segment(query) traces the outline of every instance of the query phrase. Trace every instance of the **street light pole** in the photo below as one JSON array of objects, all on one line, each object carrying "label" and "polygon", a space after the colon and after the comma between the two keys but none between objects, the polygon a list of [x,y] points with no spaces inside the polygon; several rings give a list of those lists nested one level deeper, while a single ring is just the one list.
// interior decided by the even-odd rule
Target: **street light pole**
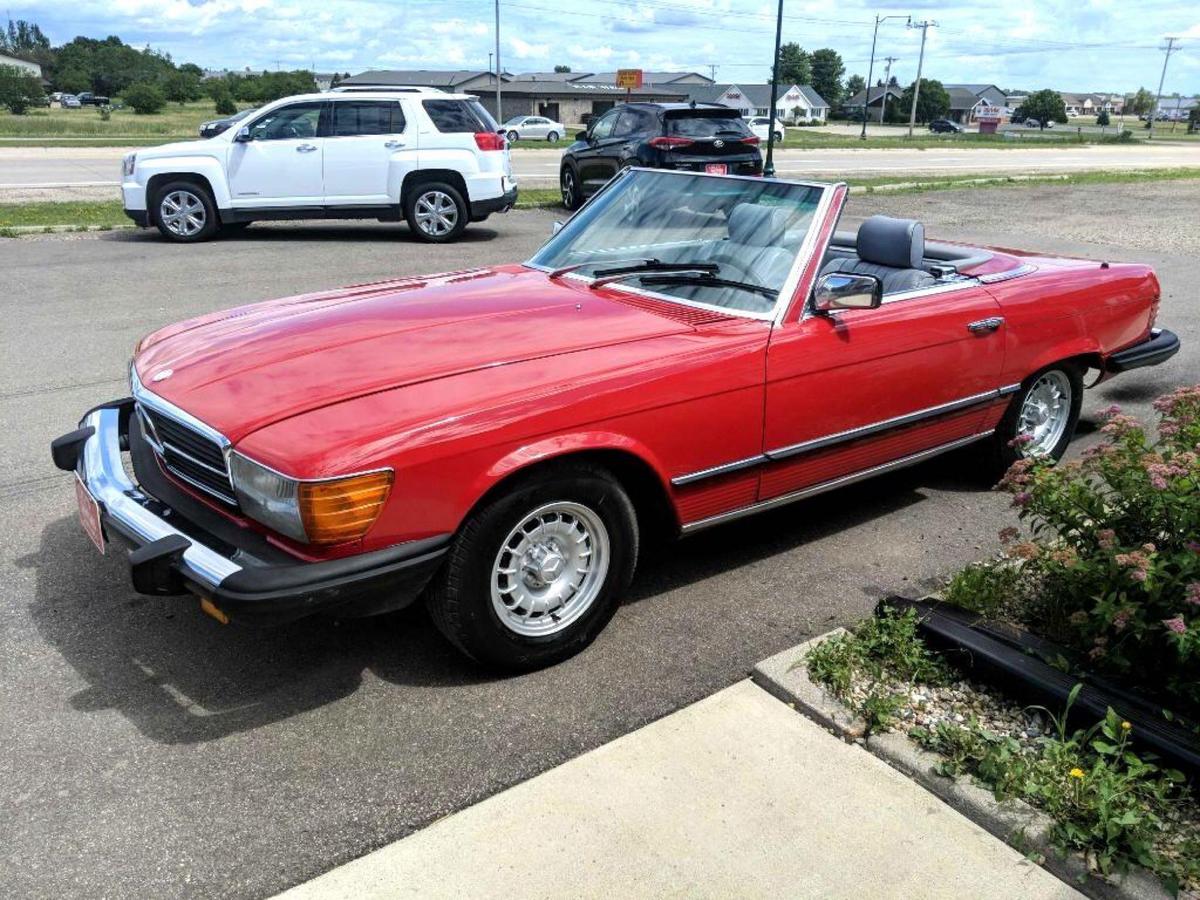
[{"label": "street light pole", "polygon": [[[882,22],[889,19],[906,18],[911,24],[911,16],[894,15],[882,16],[876,14],[875,19],[867,82],[865,89],[862,113],[862,123],[860,139],[866,140],[866,128],[873,76],[873,65],[875,54],[879,27]],[[886,96],[887,87],[885,83],[884,90],[884,96]]]},{"label": "street light pole", "polygon": [[769,122],[766,158],[763,171],[764,177],[774,177],[775,171],[773,156],[777,94],[780,58],[782,22],[783,12],[783,0],[778,0],[777,23],[775,39],[774,58],[771,76],[770,105],[768,110]]},{"label": "street light pole", "polygon": [[501,70],[500,39],[500,5],[499,0],[495,0],[495,38],[496,88],[495,92],[497,113],[496,118],[501,125],[504,121],[502,111],[501,80],[500,74]]},{"label": "street light pole", "polygon": [[922,29],[922,34],[918,66],[910,115],[908,134],[909,139],[913,137],[913,133],[918,104],[923,61],[923,56],[928,27],[932,26],[936,27],[936,22],[927,20],[915,24],[910,21],[908,27]]}]

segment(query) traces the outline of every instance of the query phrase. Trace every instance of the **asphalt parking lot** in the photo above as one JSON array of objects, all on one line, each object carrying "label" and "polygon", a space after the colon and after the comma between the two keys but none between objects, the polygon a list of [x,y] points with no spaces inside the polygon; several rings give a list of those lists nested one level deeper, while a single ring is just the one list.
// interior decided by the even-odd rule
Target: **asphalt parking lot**
[{"label": "asphalt parking lot", "polygon": [[[942,460],[701,535],[657,552],[642,567],[627,602],[591,649],[560,667],[500,680],[462,661],[417,608],[379,620],[304,623],[264,632],[222,628],[188,599],[135,596],[120,561],[98,556],[76,523],[70,478],[51,468],[47,445],[92,404],[124,393],[124,371],[136,338],[163,323],[240,303],[398,275],[525,259],[549,232],[554,211],[517,211],[470,229],[461,243],[441,248],[416,244],[392,224],[256,225],[235,238],[192,247],[166,244],[147,231],[0,240],[4,355],[0,363],[0,447],[8,464],[0,482],[0,810],[0,892],[10,896],[262,896],[304,880],[735,682],[763,657],[864,614],[882,594],[915,591],[994,547],[996,530],[1010,521],[1006,501],[975,477],[969,453]],[[1154,264],[1165,287],[1160,320],[1183,338],[1183,352],[1167,366],[1128,374],[1087,395],[1077,451],[1095,439],[1096,411],[1114,401],[1145,417],[1154,396],[1178,384],[1200,382],[1198,183],[1008,188],[853,198],[850,214],[907,213],[924,218],[929,235]],[[538,848],[512,848],[496,835],[497,857]]]}]

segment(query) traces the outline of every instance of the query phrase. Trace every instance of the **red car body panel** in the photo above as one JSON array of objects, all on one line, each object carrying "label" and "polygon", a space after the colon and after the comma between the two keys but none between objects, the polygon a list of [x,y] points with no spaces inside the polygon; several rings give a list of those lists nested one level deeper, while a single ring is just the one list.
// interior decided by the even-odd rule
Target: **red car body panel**
[{"label": "red car body panel", "polygon": [[[1010,401],[999,393],[1050,362],[1079,356],[1099,368],[1106,356],[1147,336],[1160,293],[1149,268],[997,252],[977,272],[983,280],[887,302],[880,308],[820,316],[803,313],[845,195],[840,186],[816,231],[816,246],[785,313],[775,321],[738,317],[636,295],[614,284],[599,289],[519,265],[366,285],[246,307],[165,328],[143,340],[134,365],[146,386],[225,435],[239,452],[295,478],[319,478],[390,466],[395,485],[383,512],[365,538],[352,544],[319,549],[301,546],[241,519],[302,559],[335,558],[456,530],[481,498],[515,472],[556,456],[600,452],[637,466],[657,483],[681,527],[991,430]],[[830,447],[803,445],[975,397],[977,402]],[[966,326],[991,317],[1003,317],[1004,327],[978,335]],[[705,470],[741,462],[749,465],[705,478]]]}]

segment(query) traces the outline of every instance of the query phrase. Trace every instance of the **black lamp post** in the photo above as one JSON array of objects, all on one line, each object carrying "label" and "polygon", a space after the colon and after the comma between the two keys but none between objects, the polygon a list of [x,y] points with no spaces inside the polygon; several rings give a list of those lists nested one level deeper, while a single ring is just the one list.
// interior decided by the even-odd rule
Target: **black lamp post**
[{"label": "black lamp post", "polygon": [[775,171],[773,156],[778,79],[778,69],[780,61],[781,36],[783,8],[783,0],[778,0],[777,23],[774,52],[774,63],[772,67],[770,99],[770,106],[768,110],[769,120],[767,150],[763,173],[765,177],[774,177]]}]

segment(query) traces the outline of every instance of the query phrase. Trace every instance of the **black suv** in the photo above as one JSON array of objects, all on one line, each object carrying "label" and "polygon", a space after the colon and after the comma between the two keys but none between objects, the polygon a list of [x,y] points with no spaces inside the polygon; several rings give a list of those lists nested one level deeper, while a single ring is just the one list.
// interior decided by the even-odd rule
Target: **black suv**
[{"label": "black suv", "polygon": [[560,172],[563,203],[570,211],[575,209],[623,168],[634,166],[742,175],[761,175],[763,166],[757,139],[736,109],[713,104],[634,103],[615,107],[592,121],[587,131],[577,134],[576,141],[564,152]]}]

